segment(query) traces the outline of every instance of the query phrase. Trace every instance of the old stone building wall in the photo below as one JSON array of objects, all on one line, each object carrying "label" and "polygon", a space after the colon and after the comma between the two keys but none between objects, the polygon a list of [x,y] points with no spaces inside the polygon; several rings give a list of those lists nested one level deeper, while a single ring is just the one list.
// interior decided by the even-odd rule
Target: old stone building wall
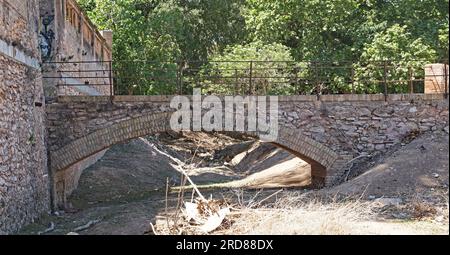
[{"label": "old stone building wall", "polygon": [[42,214],[48,212],[50,207],[49,177],[47,169],[47,153],[45,141],[46,134],[45,119],[45,103],[41,75],[41,71],[39,67],[40,57],[38,42],[38,23],[39,17],[38,0],[0,0],[0,234],[11,233],[17,230],[24,225],[31,222]]},{"label": "old stone building wall", "polygon": [[[112,42],[112,34],[108,30],[104,33],[108,40],[104,39],[101,33],[83,12],[75,0],[64,0],[58,1],[40,0],[40,25],[41,29],[40,42],[42,53],[43,61],[47,63],[43,65],[44,75],[44,87],[47,99],[60,95],[110,95],[110,63],[112,56],[111,46]],[[93,73],[92,70],[98,70]]]}]

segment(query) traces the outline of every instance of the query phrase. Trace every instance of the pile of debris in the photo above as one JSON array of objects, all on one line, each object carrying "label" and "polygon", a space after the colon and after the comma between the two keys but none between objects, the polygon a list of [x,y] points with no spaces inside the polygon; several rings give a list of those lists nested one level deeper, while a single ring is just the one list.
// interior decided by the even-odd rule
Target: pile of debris
[{"label": "pile of debris", "polygon": [[[231,220],[227,219],[227,216],[230,215],[232,208],[225,199],[220,200],[212,199],[214,198],[207,199],[202,195],[197,187],[188,176],[184,170],[181,170],[183,177],[181,181],[184,184],[189,181],[193,190],[190,202],[185,202],[183,201],[185,189],[181,188],[178,192],[178,198],[176,212],[168,215],[167,206],[169,188],[167,182],[166,195],[166,212],[165,216],[157,217],[157,221],[155,225],[151,224],[151,233],[156,235],[189,234],[208,234],[222,227],[226,227],[231,225]],[[195,198],[195,193],[198,196]],[[180,206],[183,203],[184,207]]]}]

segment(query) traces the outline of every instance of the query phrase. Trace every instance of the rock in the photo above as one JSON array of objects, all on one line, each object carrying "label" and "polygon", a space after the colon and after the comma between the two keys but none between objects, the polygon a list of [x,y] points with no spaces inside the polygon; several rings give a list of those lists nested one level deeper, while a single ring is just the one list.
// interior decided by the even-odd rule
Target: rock
[{"label": "rock", "polygon": [[406,213],[402,212],[401,212],[397,214],[395,214],[391,215],[395,218],[400,219],[404,219],[408,218],[408,215]]},{"label": "rock", "polygon": [[294,118],[295,119],[299,119],[299,116],[297,112],[292,112],[288,113],[288,116]]},{"label": "rock", "polygon": [[362,116],[366,117],[371,116],[372,112],[369,109],[365,108],[361,108],[358,110],[358,114],[361,116]]},{"label": "rock", "polygon": [[398,206],[404,201],[400,198],[378,198],[373,201],[379,204],[384,207],[385,206]]},{"label": "rock", "polygon": [[443,222],[444,221],[444,217],[441,215],[438,216],[434,218],[436,219],[433,219],[437,222]]},{"label": "rock", "polygon": [[376,144],[375,146],[375,150],[384,150],[385,149],[385,145],[383,144]]},{"label": "rock", "polygon": [[322,127],[318,126],[319,127],[315,127],[311,128],[311,132],[316,133],[324,133],[325,131],[326,130]]},{"label": "rock", "polygon": [[443,129],[448,135],[449,133],[449,126],[447,126]]},{"label": "rock", "polygon": [[309,110],[306,109],[306,110],[301,111],[300,114],[300,119],[306,119],[310,117],[313,117],[314,115],[314,113]]},{"label": "rock", "polygon": [[417,108],[416,107],[412,107],[409,109],[409,113],[416,113],[417,112]]}]

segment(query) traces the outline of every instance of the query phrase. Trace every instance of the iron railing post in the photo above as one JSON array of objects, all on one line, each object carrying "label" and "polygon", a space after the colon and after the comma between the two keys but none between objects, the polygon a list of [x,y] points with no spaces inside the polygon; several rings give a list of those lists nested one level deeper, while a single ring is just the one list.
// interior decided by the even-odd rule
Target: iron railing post
[{"label": "iron railing post", "polygon": [[385,101],[387,101],[388,93],[387,75],[387,61],[385,61],[383,62],[384,70],[383,80],[384,86],[384,93]]},{"label": "iron railing post", "polygon": [[448,70],[448,66],[447,65],[448,61],[443,61],[444,63],[444,96],[446,100],[448,97],[448,72],[447,74]]},{"label": "iron railing post", "polygon": [[238,92],[238,72],[236,67],[235,72],[235,78],[234,91],[234,95],[237,95],[238,94],[237,90]]},{"label": "iron railing post", "polygon": [[350,93],[355,94],[354,78],[355,74],[353,63],[352,62],[351,71],[351,90],[352,92]]},{"label": "iron railing post", "polygon": [[114,93],[113,78],[112,65],[112,61],[113,60],[109,61],[109,77],[110,93],[110,100],[113,101]]},{"label": "iron railing post", "polygon": [[[294,85],[296,87],[294,87],[296,91],[296,94],[299,95],[300,93],[300,88],[298,80],[298,71],[296,67],[294,69],[295,76]],[[294,64],[295,66],[295,63]]]},{"label": "iron railing post", "polygon": [[181,95],[180,84],[180,61],[177,61],[176,64],[176,87],[178,91],[178,94]]},{"label": "iron railing post", "polygon": [[184,95],[183,94],[184,78],[183,80],[184,76],[184,62],[182,62],[182,64],[180,66],[180,86],[179,91],[180,95]]},{"label": "iron railing post", "polygon": [[250,61],[249,77],[249,95],[253,94],[252,93],[253,88],[252,87],[252,82],[253,66],[253,61]]},{"label": "iron railing post", "polygon": [[318,63],[315,61],[313,61],[314,73],[314,81],[316,92],[317,100],[320,100],[321,93],[321,89],[319,85],[319,76],[318,71],[319,73],[318,67]]},{"label": "iron railing post", "polygon": [[409,93],[412,94],[414,93],[413,78],[413,71],[410,65],[409,67],[408,73],[409,79],[408,78],[409,86]]}]

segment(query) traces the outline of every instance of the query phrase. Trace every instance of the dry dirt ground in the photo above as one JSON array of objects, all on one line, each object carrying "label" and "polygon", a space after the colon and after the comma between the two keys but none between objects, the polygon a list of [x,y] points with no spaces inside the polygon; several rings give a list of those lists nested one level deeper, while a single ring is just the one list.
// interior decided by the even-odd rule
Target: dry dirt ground
[{"label": "dry dirt ground", "polygon": [[[246,137],[233,137],[222,134],[190,133],[178,134],[173,133],[138,139],[112,147],[100,161],[83,172],[78,188],[70,198],[69,210],[44,217],[17,234],[67,234],[73,232],[84,235],[101,234],[151,234],[150,223],[158,225],[162,216],[177,214],[175,209],[179,201],[177,192],[170,192],[166,200],[166,187],[180,185],[181,177],[179,167],[185,165],[195,166],[185,169],[197,185],[220,183],[231,183],[232,188],[209,189],[201,191],[205,197],[224,198],[240,210],[232,215],[224,228],[218,230],[214,234],[245,234],[249,233],[264,234],[448,234],[448,179],[449,147],[448,132],[432,132],[424,135],[395,149],[386,155],[371,159],[368,164],[352,170],[359,175],[334,188],[317,191],[313,190],[287,188],[294,186],[303,186],[309,183],[309,167],[305,162],[270,144],[261,144]],[[190,200],[191,192],[186,191],[186,200]],[[242,185],[253,189],[241,189]],[[283,191],[274,187],[286,187]]]},{"label": "dry dirt ground", "polygon": [[269,208],[245,210],[241,216],[231,228],[222,233],[229,234],[233,233],[262,234],[442,234],[449,235],[449,137],[446,131],[436,131],[421,135],[407,144],[406,143],[375,159],[371,160],[363,173],[336,187],[299,194],[293,192],[286,194]]}]

